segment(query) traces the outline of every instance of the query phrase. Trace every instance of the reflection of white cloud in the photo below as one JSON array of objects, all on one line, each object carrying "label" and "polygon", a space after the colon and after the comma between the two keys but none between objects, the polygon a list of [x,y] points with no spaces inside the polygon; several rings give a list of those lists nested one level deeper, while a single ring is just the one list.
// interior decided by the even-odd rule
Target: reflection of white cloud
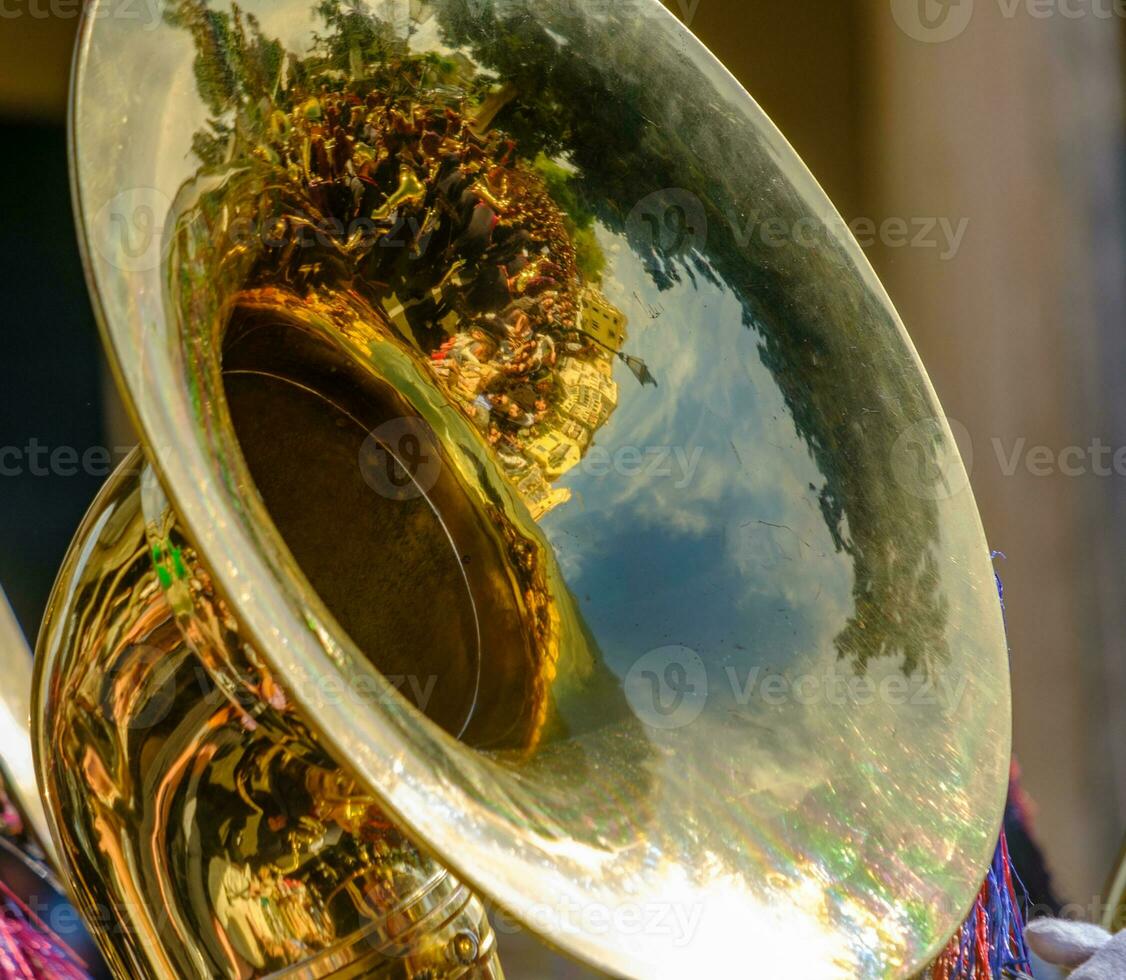
[{"label": "reflection of white cloud", "polygon": [[[626,446],[645,452],[667,446],[698,462],[687,479],[577,467],[562,482],[574,492],[574,501],[544,521],[568,582],[576,583],[602,545],[603,529],[630,527],[674,548],[690,547],[698,555],[713,547],[708,563],[721,569],[736,607],[746,607],[767,597],[781,599],[799,618],[821,625],[825,634],[816,638],[818,650],[832,650],[832,637],[846,621],[851,602],[851,560],[837,553],[811,485],[820,487],[824,480],[795,427],[777,383],[761,360],[757,334],[743,325],[743,306],[730,291],[703,280],[678,283],[665,292],[658,291],[638,258],[629,247],[609,248],[620,240],[600,226],[598,235],[610,260],[602,290],[629,318],[627,353],[645,359],[660,387],[641,387],[626,367],[617,362],[614,375],[620,390],[619,407],[595,437],[594,445],[611,456]],[[769,534],[788,539],[777,561],[771,562]],[[664,311],[654,320],[649,311],[658,307]]]},{"label": "reflection of white cloud", "polygon": [[678,534],[701,536],[714,528],[715,512],[724,499],[727,490],[722,471],[713,469],[694,479],[690,495],[676,488],[666,479],[647,484],[639,480],[630,484],[623,482],[616,493],[605,500],[604,509],[612,513],[630,512],[645,525]]},{"label": "reflection of white cloud", "polygon": [[[791,697],[779,704],[724,683],[730,668],[741,682],[754,667],[823,681],[835,670],[851,676],[832,642],[853,611],[853,561],[836,550],[816,496],[825,479],[797,431],[773,376],[760,361],[757,335],[742,325],[742,310],[732,295],[702,280],[658,293],[633,253],[626,247],[613,255],[603,291],[631,318],[627,353],[644,358],[661,387],[642,388],[619,366],[620,406],[595,441],[611,454],[620,446],[702,448],[698,468],[685,484],[612,472],[595,477],[579,468],[566,477],[576,499],[544,521],[569,583],[594,595],[595,631],[606,652],[627,665],[646,651],[632,649],[633,635],[614,626],[637,619],[636,609],[659,618],[662,641],[693,646],[703,607],[711,630],[695,649],[708,665],[708,702],[701,717],[680,729],[647,729],[649,774],[660,798],[648,802],[645,836],[671,855],[709,841],[719,867],[737,867],[748,876],[773,874],[810,894],[779,894],[770,901],[790,924],[802,921],[796,907],[805,902],[852,939],[848,950],[837,950],[859,974],[881,968],[867,960],[895,933],[895,947],[917,934],[905,906],[946,910],[937,916],[944,926],[959,910],[946,907],[971,892],[991,833],[990,815],[974,814],[970,800],[995,796],[1005,738],[989,720],[1005,681],[985,671],[952,710],[875,698],[865,703]],[[659,570],[609,549],[640,539],[676,557]],[[944,871],[926,877],[905,854],[928,854]],[[871,668],[873,682],[898,673],[898,663],[888,659]],[[892,901],[870,886],[875,869],[891,886]],[[645,307],[659,302],[666,312],[652,321]],[[716,604],[707,592],[720,583],[724,601]],[[647,591],[658,591],[658,602],[643,602]],[[675,827],[661,817],[676,812]],[[676,568],[682,557],[697,564]]]}]

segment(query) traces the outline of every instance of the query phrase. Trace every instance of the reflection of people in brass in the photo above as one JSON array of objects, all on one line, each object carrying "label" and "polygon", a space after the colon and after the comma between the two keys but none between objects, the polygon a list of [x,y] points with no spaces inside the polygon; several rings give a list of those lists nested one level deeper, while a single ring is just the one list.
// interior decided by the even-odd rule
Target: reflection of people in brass
[{"label": "reflection of people in brass", "polygon": [[248,866],[227,862],[215,857],[210,864],[209,875],[212,880],[212,901],[216,916],[223,929],[228,941],[239,955],[253,966],[260,969],[267,965],[266,954],[258,938],[261,931],[251,921],[256,918],[258,911],[251,899],[251,872]]},{"label": "reflection of people in brass", "polygon": [[[295,84],[269,118],[268,137],[255,151],[259,158],[282,169],[296,199],[287,207],[264,272],[298,281],[317,275],[325,248],[350,264],[355,288],[388,313],[396,330],[425,353],[433,373],[456,404],[481,431],[536,518],[570,497],[549,487],[580,460],[618,401],[611,363],[625,339],[625,317],[580,272],[564,214],[535,165],[514,161],[515,143],[481,123],[481,110],[465,91],[425,89],[426,63],[404,55],[386,70],[350,84],[321,84],[314,95]],[[581,362],[605,378],[593,394],[580,371],[571,381],[560,373],[564,355],[572,365]]]},{"label": "reflection of people in brass", "polygon": [[338,770],[325,769],[288,753],[283,745],[263,740],[251,742],[248,748],[232,741],[232,758],[216,752],[210,772],[216,780],[203,787],[200,800],[210,814],[223,816],[214,826],[222,856],[212,857],[208,870],[208,887],[219,923],[233,952],[257,969],[277,969],[331,947],[340,936],[378,920],[394,905],[398,888],[419,875],[419,855],[398,834],[372,800]]}]

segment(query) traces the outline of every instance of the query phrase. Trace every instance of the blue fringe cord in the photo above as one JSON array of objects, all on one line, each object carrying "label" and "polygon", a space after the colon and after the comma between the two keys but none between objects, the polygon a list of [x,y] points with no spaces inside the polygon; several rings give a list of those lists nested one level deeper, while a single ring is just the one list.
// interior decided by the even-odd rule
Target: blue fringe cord
[{"label": "blue fringe cord", "polygon": [[[1003,828],[991,865],[971,912],[930,971],[933,980],[1005,980],[1009,978],[1031,977],[1030,955],[1024,936],[1024,924],[1017,889],[1025,893],[1012,864]],[[1000,602],[1004,614],[1004,590],[999,574],[996,578]],[[995,551],[993,558],[1005,556]]]}]

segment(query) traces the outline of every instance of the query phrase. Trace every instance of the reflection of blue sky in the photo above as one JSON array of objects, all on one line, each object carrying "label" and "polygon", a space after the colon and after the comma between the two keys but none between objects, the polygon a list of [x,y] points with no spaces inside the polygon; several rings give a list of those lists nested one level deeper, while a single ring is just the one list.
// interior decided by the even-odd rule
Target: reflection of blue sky
[{"label": "reflection of blue sky", "polygon": [[[992,844],[987,820],[966,820],[968,802],[996,794],[998,728],[1006,721],[995,705],[1003,681],[968,643],[962,629],[980,622],[981,593],[968,602],[964,573],[944,560],[941,573],[952,604],[952,686],[934,691],[941,705],[911,700],[926,691],[915,684],[906,700],[831,701],[824,697],[768,703],[757,686],[738,691],[752,670],[791,678],[852,674],[832,643],[853,612],[853,559],[836,551],[817,501],[824,478],[797,431],[781,391],[760,357],[757,333],[743,325],[743,307],[728,287],[688,277],[661,294],[625,241],[600,229],[608,263],[603,290],[629,316],[628,354],[645,359],[660,387],[644,387],[618,362],[619,406],[593,443],[611,456],[626,448],[674,447],[699,464],[688,482],[675,464],[671,477],[578,466],[562,479],[574,497],[540,522],[604,659],[620,677],[649,650],[678,644],[696,650],[707,666],[707,707],[693,723],[669,730],[644,728],[653,750],[646,760],[654,796],[635,814],[654,853],[695,868],[705,853],[720,867],[780,871],[771,905],[801,909],[803,884],[811,886],[813,916],[848,936],[841,974],[877,975],[885,970],[878,933],[918,942],[919,928],[899,899],[913,893],[925,909],[936,908],[973,882],[979,853]],[[973,531],[962,518],[949,531],[954,555],[973,548]],[[873,661],[867,672],[874,685],[900,672],[901,657]],[[931,879],[917,875],[910,862],[922,853],[945,870]],[[649,307],[665,310],[652,320]]]},{"label": "reflection of blue sky", "polygon": [[[852,562],[835,551],[812,488],[824,482],[794,426],[778,386],[760,359],[757,334],[743,325],[740,301],[727,287],[688,278],[661,294],[628,244],[601,230],[608,261],[604,292],[629,318],[627,353],[645,359],[660,387],[641,387],[625,365],[616,363],[620,405],[593,443],[612,457],[633,446],[643,454],[640,468],[579,466],[562,479],[575,498],[543,519],[543,527],[555,549],[568,582],[610,666],[620,673],[647,650],[674,643],[694,648],[715,671],[734,659],[787,667],[828,648],[851,610]],[[657,452],[671,449],[664,476],[653,472]],[[659,304],[665,311],[652,320],[647,308]]]}]

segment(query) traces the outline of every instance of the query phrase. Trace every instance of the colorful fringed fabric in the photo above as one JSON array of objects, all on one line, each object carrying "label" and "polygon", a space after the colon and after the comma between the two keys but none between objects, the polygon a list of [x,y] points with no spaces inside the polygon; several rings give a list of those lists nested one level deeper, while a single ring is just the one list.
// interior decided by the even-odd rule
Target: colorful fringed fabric
[{"label": "colorful fringed fabric", "polygon": [[[1006,835],[1003,828],[990,869],[969,915],[931,969],[931,980],[1007,980],[1011,978],[1031,977],[1030,955],[1024,936],[1023,916],[1016,886],[1020,884],[1010,857]],[[1008,810],[1020,805],[1023,798],[1013,780],[1010,784]],[[1003,616],[1005,612],[1003,584],[996,574],[996,583]],[[995,552],[993,558],[1004,558],[1003,554]]]},{"label": "colorful fringed fabric", "polygon": [[[55,931],[34,912],[12,886],[17,881],[0,877],[0,980],[90,980],[91,975],[86,964]],[[25,819],[9,791],[2,765],[0,765],[0,849],[5,859],[6,875],[17,869],[27,873],[29,880],[40,883],[55,894],[59,890],[40,850],[27,835]],[[30,894],[21,888],[22,895]]]},{"label": "colorful fringed fabric", "polygon": [[5,980],[90,980],[86,966],[58,935],[54,932],[4,883],[0,881],[0,979]]},{"label": "colorful fringed fabric", "polygon": [[991,867],[970,914],[933,967],[931,973],[932,980],[1005,980],[1011,978],[1031,977],[1029,953],[1023,934],[1023,920],[1015,886],[1016,879],[1009,854],[1005,836],[1002,832]]}]

